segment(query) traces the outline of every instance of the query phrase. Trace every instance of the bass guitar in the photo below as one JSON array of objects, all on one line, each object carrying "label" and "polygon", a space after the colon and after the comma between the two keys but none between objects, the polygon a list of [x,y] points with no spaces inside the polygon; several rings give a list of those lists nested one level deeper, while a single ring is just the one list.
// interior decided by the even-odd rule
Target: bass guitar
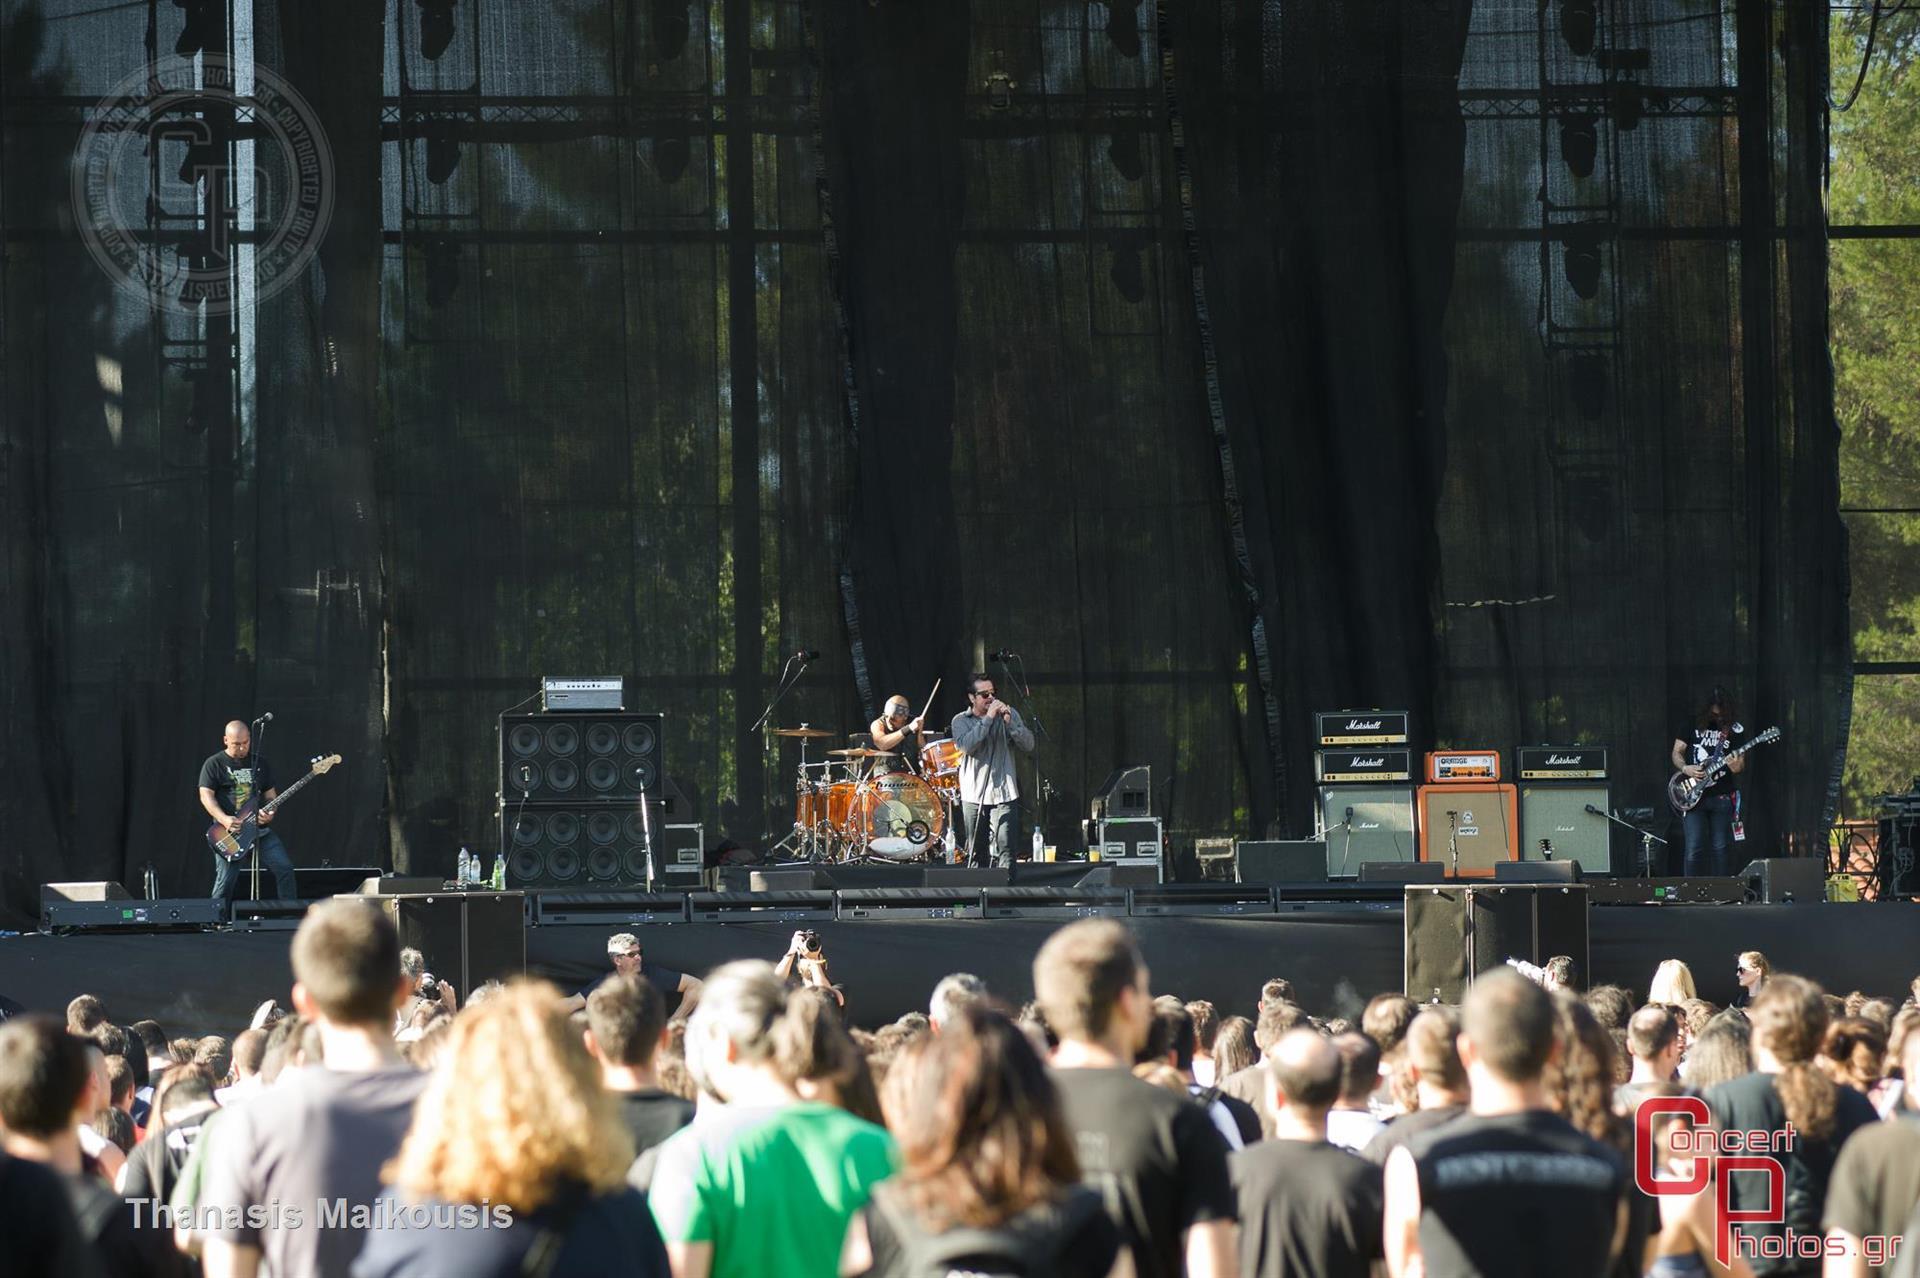
[{"label": "bass guitar", "polygon": [[233,861],[250,854],[258,832],[260,815],[272,815],[295,794],[316,778],[325,774],[342,761],[342,756],[335,754],[313,760],[307,773],[263,806],[259,804],[256,797],[250,797],[235,815],[240,819],[235,829],[230,830],[224,823],[216,823],[208,827],[205,838],[213,851],[225,860]]},{"label": "bass guitar", "polygon": [[1681,814],[1691,811],[1710,788],[1728,773],[1730,763],[1757,746],[1777,741],[1781,735],[1780,727],[1774,726],[1760,732],[1732,751],[1705,765],[1702,775],[1698,777],[1689,776],[1684,772],[1674,772],[1667,785],[1667,795],[1674,810]]}]

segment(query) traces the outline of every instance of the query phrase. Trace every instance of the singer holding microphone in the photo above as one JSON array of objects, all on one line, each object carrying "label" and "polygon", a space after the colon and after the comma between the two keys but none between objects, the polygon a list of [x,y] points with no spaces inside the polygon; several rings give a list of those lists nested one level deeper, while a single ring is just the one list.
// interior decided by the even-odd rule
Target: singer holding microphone
[{"label": "singer holding microphone", "polygon": [[[225,726],[222,749],[205,760],[199,775],[199,795],[202,806],[215,823],[234,829],[241,823],[237,815],[250,798],[258,796],[262,807],[278,794],[265,758],[253,754],[251,733],[248,724],[235,720]],[[274,814],[262,811],[255,843],[262,862],[274,876],[277,897],[286,901],[299,898],[291,859],[278,835],[269,828]],[[230,861],[215,854],[217,867],[211,898],[226,917],[248,858]]]},{"label": "singer holding microphone", "polygon": [[960,753],[959,784],[965,844],[969,865],[986,866],[989,836],[991,840],[991,865],[1010,869],[1017,836],[1019,793],[1013,747],[1032,753],[1036,739],[1017,711],[997,698],[992,677],[978,672],[968,680],[968,707],[952,720],[951,737]]}]

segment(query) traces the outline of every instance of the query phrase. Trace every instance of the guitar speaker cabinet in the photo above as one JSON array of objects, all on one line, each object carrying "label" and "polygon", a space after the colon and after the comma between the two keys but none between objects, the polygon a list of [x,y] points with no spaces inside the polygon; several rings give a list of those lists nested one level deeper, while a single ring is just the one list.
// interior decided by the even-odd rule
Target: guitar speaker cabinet
[{"label": "guitar speaker cabinet", "polygon": [[1584,981],[1590,971],[1587,889],[1579,885],[1501,884],[1480,886],[1407,886],[1404,898],[1404,993],[1416,1002],[1460,1003],[1475,978],[1516,958],[1541,966],[1551,957],[1566,954],[1574,960],[1577,977]]},{"label": "guitar speaker cabinet", "polygon": [[1445,865],[1454,874],[1453,845],[1457,845],[1457,877],[1491,878],[1496,861],[1517,860],[1516,787],[1510,783],[1426,785],[1419,788],[1420,859]]},{"label": "guitar speaker cabinet", "polygon": [[1610,810],[1610,789],[1605,783],[1589,784],[1522,782],[1519,791],[1520,852],[1522,860],[1541,860],[1540,840],[1550,840],[1555,859],[1577,862],[1584,874],[1601,875],[1610,874],[1612,825],[1606,818],[1585,811],[1588,804],[1603,811]]},{"label": "guitar speaker cabinet", "polygon": [[1328,860],[1328,878],[1353,878],[1363,863],[1392,861],[1411,862],[1418,859],[1413,788],[1403,785],[1327,785],[1319,788],[1319,826],[1315,836],[1325,842]]}]

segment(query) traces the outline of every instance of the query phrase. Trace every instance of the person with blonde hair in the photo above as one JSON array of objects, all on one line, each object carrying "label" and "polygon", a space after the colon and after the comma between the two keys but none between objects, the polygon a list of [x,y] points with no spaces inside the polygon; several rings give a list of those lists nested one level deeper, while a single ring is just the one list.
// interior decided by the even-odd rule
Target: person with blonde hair
[{"label": "person with blonde hair", "polygon": [[373,1229],[352,1270],[354,1278],[508,1275],[535,1272],[552,1277],[611,1274],[667,1278],[668,1259],[644,1197],[624,1181],[634,1156],[633,1141],[614,1095],[601,1086],[600,1069],[571,1024],[560,992],[543,982],[516,979],[490,1000],[454,1019],[443,1062],[429,1081],[398,1152],[381,1171],[390,1189],[376,1206],[376,1215],[392,1227]]},{"label": "person with blonde hair", "polygon": [[1681,1005],[1697,996],[1695,982],[1689,967],[1683,960],[1669,959],[1660,963],[1650,985],[1647,1003],[1674,1006]]},{"label": "person with blonde hair", "polygon": [[1736,966],[1736,979],[1741,991],[1729,1006],[1738,1007],[1750,1007],[1771,974],[1771,965],[1765,955],[1758,951],[1745,951],[1738,954]]}]

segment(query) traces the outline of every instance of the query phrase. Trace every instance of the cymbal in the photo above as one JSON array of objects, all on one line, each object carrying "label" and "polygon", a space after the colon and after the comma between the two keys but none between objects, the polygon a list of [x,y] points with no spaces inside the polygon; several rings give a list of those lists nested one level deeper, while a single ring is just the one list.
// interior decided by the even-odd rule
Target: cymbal
[{"label": "cymbal", "polygon": [[827,730],[804,726],[797,728],[775,729],[773,735],[786,738],[817,739],[826,738],[837,735]]},{"label": "cymbal", "polygon": [[871,758],[892,757],[896,755],[898,751],[888,751],[869,748],[849,748],[845,749],[831,750],[826,752],[829,756],[847,758]]}]

